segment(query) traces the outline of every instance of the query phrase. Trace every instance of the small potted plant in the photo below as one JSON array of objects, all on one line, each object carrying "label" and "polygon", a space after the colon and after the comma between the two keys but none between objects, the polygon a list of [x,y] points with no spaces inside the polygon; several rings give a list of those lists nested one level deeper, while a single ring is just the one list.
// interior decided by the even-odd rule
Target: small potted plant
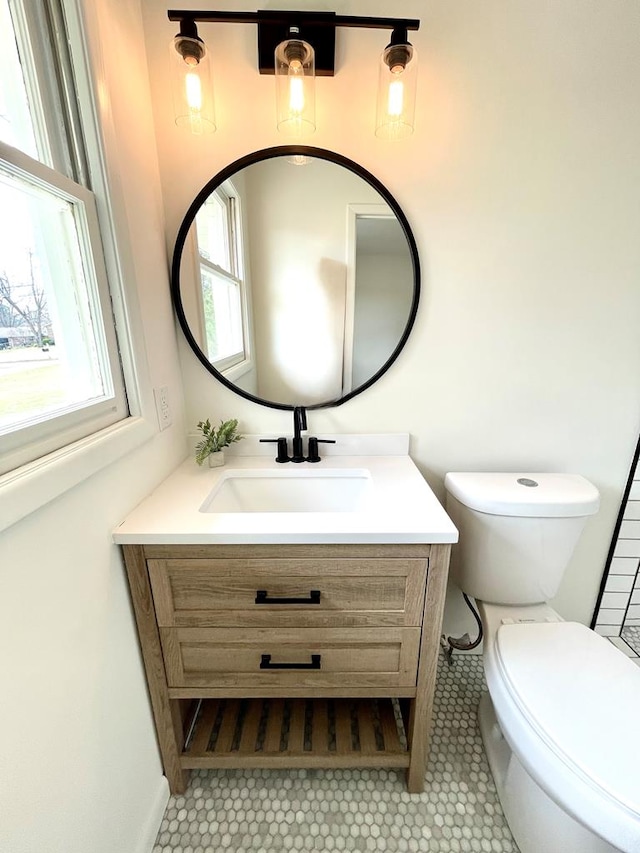
[{"label": "small potted plant", "polygon": [[200,421],[197,426],[203,436],[196,446],[196,452],[195,459],[198,465],[202,465],[207,460],[210,467],[218,467],[224,465],[224,457],[223,448],[241,440],[244,436],[237,432],[238,420],[234,419],[221,422],[219,427],[213,426],[208,418],[206,421]]}]

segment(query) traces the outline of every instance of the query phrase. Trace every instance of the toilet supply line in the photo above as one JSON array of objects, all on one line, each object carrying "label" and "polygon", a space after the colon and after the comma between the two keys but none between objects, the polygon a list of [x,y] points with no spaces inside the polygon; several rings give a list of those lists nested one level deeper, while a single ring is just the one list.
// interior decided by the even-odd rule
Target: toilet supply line
[{"label": "toilet supply line", "polygon": [[483,631],[481,619],[466,593],[462,593],[465,602],[471,611],[476,621],[479,633],[476,639],[472,642],[468,633],[463,634],[460,638],[447,637],[443,634],[441,637],[440,644],[443,649],[445,657],[449,665],[453,666],[453,649],[461,651],[470,651],[476,648],[482,642],[483,636]]}]

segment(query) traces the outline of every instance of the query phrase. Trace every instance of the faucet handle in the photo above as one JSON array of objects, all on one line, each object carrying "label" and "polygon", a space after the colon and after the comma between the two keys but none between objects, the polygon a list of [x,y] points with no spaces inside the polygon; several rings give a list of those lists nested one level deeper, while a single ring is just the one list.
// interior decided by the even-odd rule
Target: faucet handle
[{"label": "faucet handle", "polygon": [[259,439],[260,443],[277,443],[277,455],[275,459],[276,463],[285,463],[291,460],[288,454],[288,445],[286,437],[280,437],[276,439]]},{"label": "faucet handle", "polygon": [[336,440],[324,439],[319,439],[314,436],[308,438],[308,456],[306,462],[315,463],[322,461],[318,451],[318,443],[336,443]]}]

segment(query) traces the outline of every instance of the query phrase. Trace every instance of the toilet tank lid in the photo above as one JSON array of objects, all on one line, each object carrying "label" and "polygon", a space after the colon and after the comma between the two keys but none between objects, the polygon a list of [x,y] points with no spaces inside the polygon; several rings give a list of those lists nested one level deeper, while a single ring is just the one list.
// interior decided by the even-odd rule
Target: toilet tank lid
[{"label": "toilet tank lid", "polygon": [[501,473],[454,472],[445,474],[445,489],[461,503],[471,509],[488,514],[521,517],[574,517],[587,516],[596,513],[599,507],[599,492],[590,482],[580,475],[561,473]]}]

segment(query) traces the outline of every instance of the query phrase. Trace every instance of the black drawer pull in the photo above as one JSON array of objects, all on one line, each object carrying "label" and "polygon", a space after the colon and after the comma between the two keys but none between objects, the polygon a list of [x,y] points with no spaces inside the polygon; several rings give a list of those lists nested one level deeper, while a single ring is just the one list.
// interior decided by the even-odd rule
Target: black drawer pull
[{"label": "black drawer pull", "polygon": [[319,670],[321,667],[321,654],[311,654],[311,663],[271,663],[271,654],[262,654],[261,657],[260,669],[282,669]]},{"label": "black drawer pull", "polygon": [[311,590],[308,598],[298,597],[268,597],[268,592],[265,590],[256,590],[255,604],[320,604],[320,598],[321,594],[319,590]]}]

